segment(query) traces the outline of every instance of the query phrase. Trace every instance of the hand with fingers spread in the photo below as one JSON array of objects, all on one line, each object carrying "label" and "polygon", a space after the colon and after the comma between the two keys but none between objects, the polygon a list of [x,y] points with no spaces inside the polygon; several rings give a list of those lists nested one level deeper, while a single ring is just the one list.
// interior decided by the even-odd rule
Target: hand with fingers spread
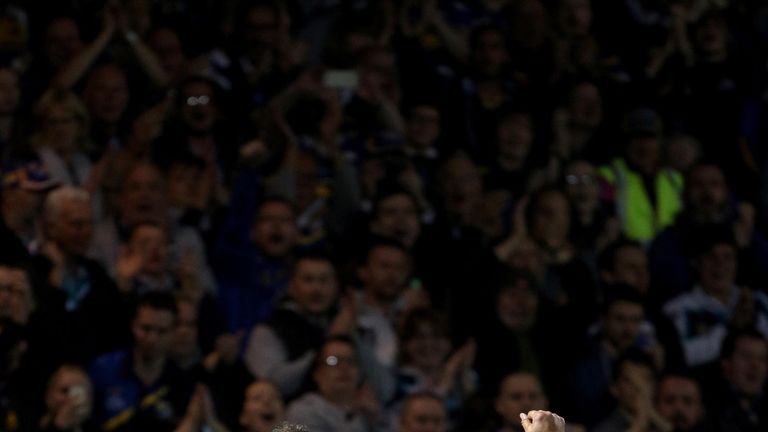
[{"label": "hand with fingers spread", "polygon": [[549,411],[539,410],[532,410],[526,414],[520,413],[521,422],[525,431],[526,432],[565,432],[565,420],[558,415]]}]

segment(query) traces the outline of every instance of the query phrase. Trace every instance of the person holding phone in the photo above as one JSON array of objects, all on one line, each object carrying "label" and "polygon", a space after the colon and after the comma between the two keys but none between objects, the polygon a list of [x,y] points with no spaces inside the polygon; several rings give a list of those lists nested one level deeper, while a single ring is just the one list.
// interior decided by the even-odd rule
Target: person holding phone
[{"label": "person holding phone", "polygon": [[89,421],[93,407],[92,386],[88,375],[80,367],[72,365],[62,365],[54,372],[49,380],[45,396],[46,411],[39,423],[39,432],[67,431],[72,432],[87,432],[97,430]]}]

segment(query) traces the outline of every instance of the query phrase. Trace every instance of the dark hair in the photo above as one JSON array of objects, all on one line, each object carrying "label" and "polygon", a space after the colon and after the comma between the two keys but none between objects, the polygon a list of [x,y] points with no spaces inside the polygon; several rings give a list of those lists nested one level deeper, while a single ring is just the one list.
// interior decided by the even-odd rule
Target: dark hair
[{"label": "dark hair", "polygon": [[366,246],[361,264],[364,265],[369,261],[374,251],[380,248],[389,248],[398,250],[410,258],[410,253],[406,247],[398,240],[391,238],[379,236],[372,236]]},{"label": "dark hair", "polygon": [[653,357],[648,353],[636,348],[631,348],[620,354],[616,361],[613,373],[613,380],[616,381],[620,375],[623,365],[627,363],[635,364],[647,367],[652,373],[655,379],[658,373],[658,371]]},{"label": "dark hair", "polygon": [[138,314],[139,310],[145,307],[157,310],[167,311],[171,313],[175,318],[178,314],[178,309],[176,300],[172,294],[165,292],[152,291],[141,295],[137,301],[133,316],[134,319]]},{"label": "dark hair", "polygon": [[405,316],[398,333],[401,343],[415,337],[418,332],[420,326],[424,324],[429,326],[436,331],[437,335],[447,338],[449,333],[445,317],[440,313],[432,309],[426,308],[417,308],[412,310]]},{"label": "dark hair", "polygon": [[768,344],[767,338],[754,327],[749,327],[744,329],[731,329],[721,344],[720,359],[728,359],[732,357],[736,350],[736,345],[740,340],[745,339],[759,340],[766,344]]},{"label": "dark hair", "polygon": [[382,201],[391,197],[398,195],[402,195],[407,196],[417,210],[420,211],[418,200],[416,198],[410,191],[393,181],[391,182],[385,182],[380,184],[372,201],[371,219],[375,219],[379,212]]},{"label": "dark hair", "polygon": [[642,294],[641,294],[632,286],[622,283],[615,283],[617,284],[612,284],[605,287],[605,294],[601,309],[604,316],[616,302],[627,302],[637,304],[644,307],[645,300]]},{"label": "dark hair", "polygon": [[610,244],[599,254],[597,264],[599,271],[612,271],[615,269],[616,259],[619,251],[624,248],[637,248],[644,251],[643,247],[638,241],[629,239],[623,236]]},{"label": "dark hair", "polygon": [[421,399],[428,399],[437,402],[446,410],[446,403],[443,397],[434,392],[426,390],[423,390],[407,395],[402,402],[400,413],[400,418],[402,419],[412,403],[416,400]]},{"label": "dark hair", "polygon": [[291,279],[295,276],[299,266],[301,262],[308,261],[317,261],[324,262],[328,264],[335,270],[335,266],[333,260],[327,255],[322,253],[311,251],[303,251],[296,256],[292,261],[290,267],[289,276]]},{"label": "dark hair", "polygon": [[493,278],[494,298],[496,298],[500,294],[511,287],[513,287],[520,281],[526,281],[530,290],[537,294],[538,290],[538,282],[533,274],[527,271],[510,268],[504,268]]},{"label": "dark hair", "polygon": [[723,244],[729,245],[735,249],[738,249],[737,243],[733,233],[729,226],[724,224],[711,223],[695,228],[692,237],[693,254],[697,259],[710,253],[715,246]]}]

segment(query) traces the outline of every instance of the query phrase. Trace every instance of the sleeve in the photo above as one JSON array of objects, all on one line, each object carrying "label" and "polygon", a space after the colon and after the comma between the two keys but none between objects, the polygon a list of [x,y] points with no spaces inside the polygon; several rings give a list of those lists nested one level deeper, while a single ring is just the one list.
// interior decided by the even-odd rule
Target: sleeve
[{"label": "sleeve", "polygon": [[309,351],[294,361],[288,361],[288,355],[282,342],[276,333],[266,325],[256,325],[250,335],[245,354],[245,363],[249,370],[254,376],[272,381],[280,390],[284,396],[294,395],[300,390],[306,375],[310,368],[315,355],[315,351]]}]

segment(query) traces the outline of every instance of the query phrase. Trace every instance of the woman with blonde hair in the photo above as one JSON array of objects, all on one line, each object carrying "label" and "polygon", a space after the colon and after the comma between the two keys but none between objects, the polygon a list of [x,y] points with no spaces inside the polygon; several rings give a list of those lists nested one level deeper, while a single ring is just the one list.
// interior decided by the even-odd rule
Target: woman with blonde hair
[{"label": "woman with blonde hair", "polygon": [[59,184],[85,186],[92,169],[92,164],[87,154],[88,146],[88,135],[90,120],[86,109],[78,97],[71,91],[51,89],[44,93],[34,108],[38,123],[38,129],[31,139],[33,149],[53,180]]}]

